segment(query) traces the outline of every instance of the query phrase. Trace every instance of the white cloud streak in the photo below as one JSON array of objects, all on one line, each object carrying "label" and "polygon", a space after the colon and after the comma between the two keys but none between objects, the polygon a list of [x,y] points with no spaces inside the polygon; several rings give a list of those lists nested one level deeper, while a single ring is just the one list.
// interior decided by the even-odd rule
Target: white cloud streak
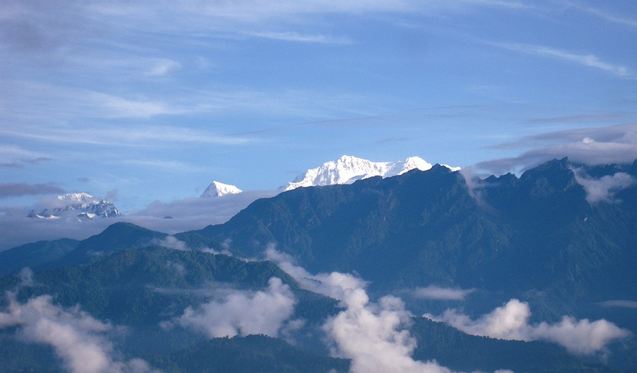
[{"label": "white cloud streak", "polygon": [[516,299],[512,299],[504,305],[499,307],[475,320],[464,314],[452,309],[446,311],[440,316],[426,315],[424,316],[435,321],[444,322],[468,334],[508,340],[519,340],[524,341],[543,340],[558,344],[566,348],[569,352],[580,355],[590,355],[604,350],[609,343],[629,336],[630,332],[618,327],[614,324],[603,319],[594,321],[586,319],[577,320],[569,316],[564,316],[559,322],[551,324],[544,322],[537,324],[529,324],[531,313],[529,305]]},{"label": "white cloud streak", "polygon": [[622,78],[633,78],[633,73],[628,67],[608,62],[593,54],[587,53],[583,54],[556,48],[541,45],[537,45],[518,43],[510,43],[488,42],[486,44],[519,53],[558,60],[572,63],[600,70]]},{"label": "white cloud streak", "polygon": [[173,126],[156,125],[154,126],[144,125],[128,127],[125,131],[120,127],[79,127],[75,128],[63,127],[41,127],[19,130],[7,127],[0,127],[0,134],[13,137],[56,143],[67,143],[93,145],[125,146],[152,145],[158,143],[190,143],[232,145],[241,145],[253,142],[251,138],[243,136],[220,135],[208,132]]},{"label": "white cloud streak", "polygon": [[637,28],[637,19],[619,15],[594,7],[576,2],[568,2],[569,6],[586,13],[609,22],[617,24],[634,28]]},{"label": "white cloud streak", "polygon": [[146,362],[140,359],[134,359],[127,361],[120,361],[113,358],[113,347],[103,335],[114,328],[110,325],[95,319],[77,307],[66,309],[61,308],[53,304],[50,296],[46,295],[35,297],[22,304],[17,302],[13,294],[9,294],[7,311],[0,312],[0,329],[10,327],[19,327],[19,336],[28,342],[38,343],[50,345],[61,359],[68,370],[74,373],[134,373],[148,372],[152,370]]},{"label": "white cloud streak", "polygon": [[31,164],[35,164],[41,162],[50,160],[49,157],[41,153],[28,150],[16,145],[10,144],[0,144],[0,167],[20,167]]},{"label": "white cloud streak", "polygon": [[251,32],[245,34],[253,37],[290,42],[304,43],[317,44],[325,44],[344,45],[353,44],[351,39],[343,37],[334,37],[321,34],[306,34],[294,32]]},{"label": "white cloud streak", "polygon": [[180,317],[176,319],[175,323],[198,332],[202,332],[210,338],[241,336],[256,334],[261,334],[276,337],[284,326],[285,322],[292,316],[296,302],[295,297],[287,285],[283,284],[279,278],[271,278],[267,289],[254,292],[246,291],[234,291],[220,300],[215,299],[196,308],[188,307]]},{"label": "white cloud streak", "polygon": [[150,76],[161,77],[166,76],[180,69],[182,65],[176,61],[169,59],[161,59],[154,62],[146,72],[146,75]]},{"label": "white cloud streak", "polygon": [[475,291],[474,289],[448,288],[431,285],[430,286],[418,288],[412,291],[412,295],[416,298],[422,299],[441,300],[449,300],[460,301],[465,299],[465,297]]}]

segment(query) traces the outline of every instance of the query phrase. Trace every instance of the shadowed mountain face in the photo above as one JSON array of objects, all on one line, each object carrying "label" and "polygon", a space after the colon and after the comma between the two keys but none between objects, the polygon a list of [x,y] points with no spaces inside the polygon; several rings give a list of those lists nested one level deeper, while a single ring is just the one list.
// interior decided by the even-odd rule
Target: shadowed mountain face
[{"label": "shadowed mountain face", "polygon": [[230,239],[232,251],[240,255],[259,256],[268,244],[276,244],[278,249],[292,255],[298,262],[314,271],[355,271],[381,289],[421,286],[433,283],[485,289],[501,292],[540,290],[573,300],[582,299],[594,300],[622,297],[637,298],[637,280],[632,270],[637,267],[637,189],[635,184],[617,191],[607,200],[591,204],[587,200],[587,192],[576,178],[576,172],[593,175],[596,179],[619,172],[635,176],[637,166],[587,167],[569,163],[566,159],[552,161],[527,171],[520,178],[510,175],[475,181],[470,189],[462,175],[439,165],[426,172],[413,171],[399,177],[362,180],[350,185],[299,189],[255,202],[224,225],[208,226],[203,230],[183,233],[177,237],[195,246],[218,246]]},{"label": "shadowed mountain face", "polygon": [[[309,371],[348,370],[349,361],[328,357],[323,322],[344,309],[336,300],[300,288],[299,283],[272,262],[239,258],[265,258],[265,250],[273,245],[313,273],[337,271],[355,273],[370,283],[372,297],[392,293],[404,297],[414,315],[459,306],[470,315],[482,314],[514,296],[529,303],[537,320],[552,320],[568,313],[577,317],[606,318],[636,332],[637,322],[631,312],[601,307],[599,301],[637,299],[637,182],[637,164],[589,167],[557,159],[529,170],[519,177],[511,175],[468,181],[459,173],[442,166],[389,178],[370,178],[346,185],[294,189],[271,198],[257,200],[226,223],[172,236],[121,222],[83,241],[65,240],[36,242],[0,253],[0,290],[13,291],[21,304],[46,293],[55,305],[69,309],[76,305],[93,317],[126,327],[126,333],[108,335],[123,356],[140,357],[166,371],[209,371],[208,365],[234,371]],[[409,330],[419,344],[412,357],[420,360],[435,359],[452,369],[492,371],[503,367],[517,371],[584,372],[611,371],[610,366],[631,371],[637,364],[634,339],[612,345],[609,360],[574,356],[555,344],[499,340],[468,335],[446,325],[415,316]],[[214,338],[186,326],[165,329],[165,322],[174,322],[187,311],[203,310],[206,304],[237,290],[242,294],[268,293],[270,278],[278,278],[295,298],[291,320],[303,321],[277,338],[261,336]],[[0,365],[16,370],[47,371],[56,357],[50,347],[32,346],[15,337],[13,328],[0,331],[4,349],[0,354]],[[419,301],[409,297],[411,289],[432,285],[473,289],[464,302]],[[25,275],[15,276],[23,266],[35,270],[24,287]],[[228,250],[234,256],[215,254],[211,250]],[[1,299],[0,308],[5,309],[10,298]],[[16,364],[12,356],[20,356],[24,363]],[[290,337],[294,347],[280,339]]]}]

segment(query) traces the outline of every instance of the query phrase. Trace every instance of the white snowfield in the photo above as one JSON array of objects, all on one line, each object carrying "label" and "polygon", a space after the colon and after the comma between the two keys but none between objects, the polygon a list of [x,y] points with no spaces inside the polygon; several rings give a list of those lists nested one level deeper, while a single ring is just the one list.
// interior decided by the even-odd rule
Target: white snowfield
[{"label": "white snowfield", "polygon": [[116,217],[122,215],[112,202],[94,197],[93,195],[83,192],[76,192],[59,195],[45,207],[36,210],[32,210],[27,216],[31,218],[46,220],[72,219],[80,221],[91,220],[97,217],[104,218]]},{"label": "white snowfield", "polygon": [[201,197],[204,198],[219,198],[228,195],[243,193],[241,192],[243,191],[234,185],[227,184],[216,181],[212,181],[210,184],[202,194]]},{"label": "white snowfield", "polygon": [[[301,187],[320,186],[342,184],[349,184],[362,179],[376,176],[389,177],[403,174],[414,169],[425,171],[432,168],[432,164],[419,157],[415,156],[409,157],[402,161],[388,162],[376,162],[348,155],[343,155],[335,161],[330,161],[325,163],[318,167],[309,169],[302,175],[282,188],[285,191],[291,190]],[[444,165],[453,171],[459,170],[461,168]]]}]

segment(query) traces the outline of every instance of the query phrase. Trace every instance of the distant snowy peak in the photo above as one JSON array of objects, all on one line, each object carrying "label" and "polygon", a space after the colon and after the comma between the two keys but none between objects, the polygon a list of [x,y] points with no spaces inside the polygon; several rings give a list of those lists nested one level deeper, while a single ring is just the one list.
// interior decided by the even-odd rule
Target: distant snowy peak
[{"label": "distant snowy peak", "polygon": [[55,198],[59,201],[63,201],[83,203],[90,203],[97,200],[95,197],[88,193],[82,192],[76,192],[74,193],[68,193],[61,195],[59,195]]},{"label": "distant snowy peak", "polygon": [[90,220],[97,218],[108,218],[122,215],[112,202],[94,197],[90,194],[82,192],[76,193],[70,193],[59,195],[51,202],[49,207],[31,211],[28,215],[28,217],[46,220],[55,220],[72,218],[79,221]]},{"label": "distant snowy peak", "polygon": [[[376,176],[388,177],[400,175],[414,169],[425,171],[431,168],[432,164],[417,156],[410,157],[402,161],[390,162],[376,162],[352,156],[344,155],[339,158],[335,161],[329,161],[318,167],[307,170],[304,174],[281,188],[286,191],[301,187],[318,186],[353,183],[358,180]],[[446,166],[452,170],[456,170],[460,168]]]},{"label": "distant snowy peak", "polygon": [[223,197],[227,195],[230,195],[242,193],[242,190],[235,186],[234,185],[226,184],[216,181],[212,181],[210,184],[202,194],[201,197],[204,198],[218,198]]}]

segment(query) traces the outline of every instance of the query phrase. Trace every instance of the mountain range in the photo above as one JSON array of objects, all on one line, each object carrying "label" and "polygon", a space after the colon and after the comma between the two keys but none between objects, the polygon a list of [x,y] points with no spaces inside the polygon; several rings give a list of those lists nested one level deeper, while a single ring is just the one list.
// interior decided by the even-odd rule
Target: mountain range
[{"label": "mountain range", "polygon": [[[401,318],[405,331],[376,353],[383,354],[397,343],[417,361],[436,360],[438,364],[461,371],[509,369],[519,372],[629,372],[637,369],[637,346],[632,336],[637,330],[633,305],[637,299],[637,163],[590,166],[563,159],[545,163],[520,174],[477,178],[442,165],[409,169],[386,167],[384,174],[359,176],[338,171],[325,180],[333,185],[294,188],[270,198],[257,199],[225,223],[171,235],[126,223],[115,223],[99,234],[82,241],[64,239],[36,242],[0,252],[0,287],[10,295],[0,303],[0,320],[13,308],[24,307],[34,313],[31,302],[62,308],[55,315],[74,314],[73,308],[128,331],[119,335],[116,327],[102,327],[119,362],[139,357],[152,367],[169,371],[346,371],[361,366],[360,355],[344,348],[329,326],[367,314],[367,332],[372,333],[372,325],[384,316]],[[0,329],[3,346],[0,364],[12,371],[39,371],[65,364],[65,358],[29,333],[28,319],[18,328]],[[520,303],[533,310],[519,335],[497,334],[478,327]],[[590,353],[573,353],[573,343],[595,340],[605,341]],[[614,340],[591,334],[575,337],[567,333],[589,330],[614,330]],[[276,329],[254,327],[254,322],[275,315],[286,315],[286,321],[273,318]],[[337,280],[348,286],[344,295],[325,288]],[[366,302],[347,300],[364,289],[370,299]],[[422,289],[439,289],[434,297]],[[442,315],[437,318],[419,317],[424,314]],[[355,327],[347,336],[357,336]],[[228,318],[229,325],[217,325]]]},{"label": "mountain range", "polygon": [[50,206],[37,210],[32,210],[27,216],[31,218],[47,220],[72,219],[80,221],[87,220],[91,220],[95,218],[110,218],[122,215],[112,202],[103,199],[99,199],[90,194],[82,192],[76,193],[69,193],[57,196]]},{"label": "mountain range", "polygon": [[[389,162],[376,162],[348,155],[344,155],[333,161],[329,161],[324,163],[318,167],[309,169],[293,181],[280,189],[286,191],[301,187],[322,186],[344,184],[350,184],[358,180],[364,179],[376,176],[387,177],[399,175],[414,169],[425,171],[430,169],[432,165],[423,159],[417,156],[409,157],[403,161]],[[453,170],[459,170],[459,168],[446,166]]]}]

